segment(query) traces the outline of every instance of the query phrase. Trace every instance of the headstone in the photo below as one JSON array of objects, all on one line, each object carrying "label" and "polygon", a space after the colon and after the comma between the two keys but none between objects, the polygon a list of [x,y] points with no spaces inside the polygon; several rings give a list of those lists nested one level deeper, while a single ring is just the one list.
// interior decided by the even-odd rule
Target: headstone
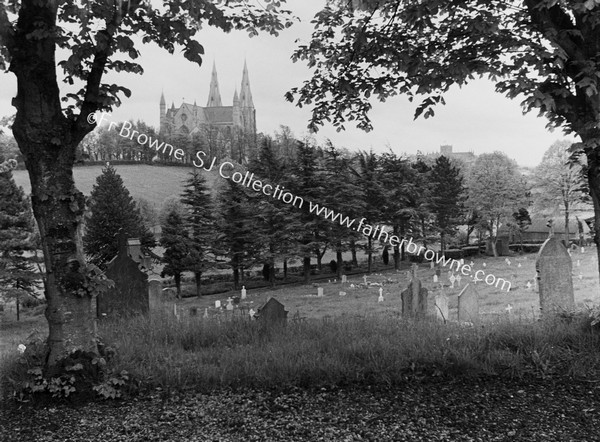
[{"label": "headstone", "polygon": [[384,301],[383,292],[383,288],[381,288],[380,287],[379,292],[378,302],[382,302]]},{"label": "headstone", "polygon": [[230,311],[234,309],[234,307],[232,303],[233,300],[230,296],[227,300],[226,310],[228,310]]},{"label": "headstone", "polygon": [[558,237],[552,236],[545,241],[537,255],[536,264],[536,268],[538,275],[538,279],[540,303],[542,314],[548,314],[554,311],[564,309],[570,309],[574,307],[574,297],[572,277],[572,261],[568,254],[567,249],[563,243]]},{"label": "headstone", "polygon": [[455,280],[456,282],[456,277],[452,274],[449,279],[451,283],[451,288],[454,288]]},{"label": "headstone", "polygon": [[579,268],[580,264],[581,264],[579,258],[577,261],[577,265]]},{"label": "headstone", "polygon": [[579,280],[582,280],[583,276],[581,272],[578,276]]},{"label": "headstone", "polygon": [[518,268],[521,268],[522,266],[522,264],[520,263],[518,263]]},{"label": "headstone", "polygon": [[460,285],[462,277],[459,272],[455,278],[458,283],[458,284],[460,288]]},{"label": "headstone", "polygon": [[124,316],[147,313],[150,309],[148,275],[140,269],[140,263],[133,259],[129,254],[127,246],[127,238],[121,234],[119,237],[119,251],[116,257],[111,260],[108,264],[105,272],[106,276],[114,282],[114,287],[98,295],[96,299],[96,310],[98,318],[109,316]]},{"label": "headstone", "polygon": [[342,284],[348,283],[347,282],[347,275],[342,275],[342,282],[341,280]]},{"label": "headstone", "polygon": [[255,319],[255,316],[256,312],[251,308],[248,313],[250,318],[251,319]]},{"label": "headstone", "polygon": [[209,317],[208,312],[208,308],[205,308],[204,314],[203,316],[204,318],[208,318]]},{"label": "headstone", "polygon": [[221,308],[221,302],[220,300],[216,300],[215,303],[215,308]]},{"label": "headstone", "polygon": [[439,277],[438,279],[438,275],[434,275],[433,277],[433,281],[434,283],[438,283]]},{"label": "headstone", "polygon": [[421,282],[418,278],[414,277],[409,284],[409,286],[401,293],[402,311],[402,316],[404,317],[423,316],[427,314],[427,302],[428,290],[421,286]]},{"label": "headstone", "polygon": [[434,267],[434,263],[432,260],[430,263],[430,269],[433,269]]},{"label": "headstone", "polygon": [[162,301],[162,284],[160,280],[156,279],[153,279],[148,282],[149,292],[149,308],[151,312],[156,310],[160,305]]},{"label": "headstone", "polygon": [[340,291],[339,294],[339,296],[346,296],[346,292],[342,291]]},{"label": "headstone", "polygon": [[532,289],[532,285],[531,281],[527,281],[526,287],[527,285],[527,290],[531,290]]},{"label": "headstone", "polygon": [[506,308],[505,309],[507,312],[509,316],[509,318],[512,314],[512,312],[513,308],[511,304],[508,304]]},{"label": "headstone", "polygon": [[242,300],[246,299],[247,295],[247,290],[246,292],[245,286],[243,286],[241,292],[241,298]]},{"label": "headstone", "polygon": [[485,262],[481,264],[483,265],[482,266],[485,268],[487,265]]},{"label": "headstone", "polygon": [[585,253],[585,248],[583,247],[581,247],[581,252],[582,254]]},{"label": "headstone", "polygon": [[444,323],[448,321],[449,317],[448,297],[446,295],[443,290],[435,296],[435,303],[436,317],[444,322]]},{"label": "headstone", "polygon": [[268,327],[282,325],[286,324],[288,311],[287,312],[282,304],[274,298],[270,298],[263,306],[259,308],[256,314],[259,321]]},{"label": "headstone", "polygon": [[458,322],[469,322],[473,323],[478,322],[479,314],[478,293],[473,284],[467,284],[463,289],[458,296]]},{"label": "headstone", "polygon": [[364,275],[363,278],[363,282],[366,286],[367,282],[367,275]]},{"label": "headstone", "polygon": [[323,292],[323,288],[322,287],[318,287],[317,296],[320,297],[324,296]]}]

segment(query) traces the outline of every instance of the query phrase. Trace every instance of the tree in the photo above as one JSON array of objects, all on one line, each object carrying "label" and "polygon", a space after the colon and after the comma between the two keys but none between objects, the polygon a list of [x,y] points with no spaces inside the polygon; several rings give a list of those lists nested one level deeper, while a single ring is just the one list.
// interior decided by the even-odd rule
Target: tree
[{"label": "tree", "polygon": [[436,159],[435,164],[432,169],[431,177],[433,185],[433,196],[432,211],[436,219],[436,224],[440,234],[440,248],[442,255],[445,251],[446,245],[446,235],[452,235],[456,232],[456,228],[460,222],[463,211],[464,192],[463,179],[462,175],[459,169],[451,164],[447,157],[442,155]]},{"label": "tree", "polygon": [[[257,233],[258,241],[262,245],[261,258],[267,266],[268,270],[266,277],[272,287],[275,281],[275,262],[280,259],[284,261],[295,254],[297,250],[298,233],[303,229],[299,221],[300,213],[297,208],[270,196],[259,194],[258,204],[256,208],[258,225]],[[289,168],[283,162],[281,156],[287,154],[283,150],[279,156],[276,151],[277,147],[269,137],[264,137],[256,156],[250,163],[249,168],[258,175],[266,182],[272,185],[287,185]]]},{"label": "tree", "polygon": [[215,253],[220,256],[224,256],[233,272],[234,286],[236,290],[240,289],[244,269],[250,267],[255,264],[259,256],[260,244],[256,234],[258,228],[257,213],[254,203],[250,198],[258,198],[258,195],[249,193],[246,188],[232,180],[227,179],[222,184],[218,197],[218,215],[217,220],[218,234],[215,246]]},{"label": "tree", "polygon": [[485,228],[489,235],[494,256],[498,256],[496,248],[498,229],[510,220],[514,212],[524,201],[526,194],[524,179],[518,171],[516,163],[501,152],[480,155],[475,162],[468,178],[468,205],[481,216],[481,226]]},{"label": "tree", "polygon": [[[47,315],[49,326],[47,369],[54,372],[59,361],[76,349],[97,354],[97,346],[93,305],[93,292],[88,291],[89,296],[76,296],[78,289],[89,287],[80,232],[85,209],[84,195],[75,188],[72,171],[78,145],[83,138],[96,127],[93,116],[96,111],[109,111],[120,102],[120,95],[130,96],[130,91],[121,85],[102,83],[104,73],[112,71],[142,73],[142,67],[134,60],[140,55],[132,37],[140,34],[143,43],[153,42],[171,53],[181,47],[185,58],[200,65],[205,48],[194,38],[200,28],[208,24],[226,31],[246,28],[251,36],[263,30],[276,35],[278,31],[291,24],[288,11],[282,10],[279,1],[266,0],[260,4],[241,0],[215,3],[209,1],[163,0],[157,8],[156,3],[139,0],[84,0],[77,2],[49,0],[10,0],[0,2],[0,69],[9,69],[17,78],[17,94],[12,102],[16,109],[16,117],[12,129],[30,176],[33,211],[38,224],[48,278],[46,287]],[[66,286],[61,280],[73,268],[66,263],[71,256],[78,261],[83,277],[78,287]],[[67,86],[63,96],[59,90],[57,68],[61,69]],[[56,62],[57,49],[64,49],[68,59]],[[73,315],[63,315],[67,310]]]},{"label": "tree", "polygon": [[[17,187],[14,181],[10,169],[3,172],[4,168],[0,167],[0,294],[6,297],[15,299],[17,308],[17,320],[21,319],[19,311],[20,299],[24,296],[32,294],[39,285],[40,274],[35,271],[34,263],[36,262],[37,250],[35,238],[34,220],[30,205],[21,187]],[[0,166],[4,163],[2,156],[0,156]]]},{"label": "tree", "polygon": [[518,234],[519,236],[520,248],[520,252],[523,253],[523,242],[522,235],[525,231],[530,224],[531,226],[531,218],[527,209],[523,208],[519,208],[518,211],[514,212],[512,216],[514,221],[511,225]]},{"label": "tree", "polygon": [[216,236],[215,219],[213,215],[213,203],[209,188],[203,175],[194,171],[185,183],[181,201],[187,210],[184,216],[185,227],[188,233],[189,239],[188,247],[189,251],[185,269],[194,273],[196,286],[196,295],[200,296],[201,279],[202,273],[215,266],[215,257],[213,251],[213,245]]},{"label": "tree", "polygon": [[536,205],[543,211],[549,209],[555,213],[560,208],[564,211],[565,229],[565,244],[568,245],[570,240],[569,227],[570,212],[576,204],[584,199],[585,195],[583,190],[585,184],[584,167],[581,163],[573,161],[569,164],[570,156],[569,150],[571,143],[564,141],[557,141],[551,145],[544,155],[541,162],[536,169],[534,177],[535,188],[534,196]]},{"label": "tree", "polygon": [[108,165],[102,170],[102,174],[97,177],[96,182],[92,190],[89,205],[90,214],[86,221],[86,233],[83,239],[84,250],[88,257],[90,262],[102,269],[106,268],[106,264],[118,254],[118,234],[122,232],[129,238],[139,238],[144,252],[149,253],[151,248],[155,246],[154,236],[145,225],[140,212],[125,186],[121,177],[112,166]]},{"label": "tree", "polygon": [[487,77],[495,83],[496,90],[512,98],[520,97],[525,111],[537,110],[548,118],[549,125],[563,128],[565,132],[576,134],[581,140],[571,148],[586,155],[588,167],[587,177],[595,213],[595,239],[600,258],[600,82],[597,74],[600,70],[600,40],[597,35],[600,24],[600,3],[595,0],[536,0],[508,1],[466,0],[461,2],[432,0],[413,2],[398,0],[356,0],[330,2],[315,16],[312,40],[298,47],[293,60],[307,60],[313,77],[286,94],[287,99],[312,108],[310,127],[316,129],[326,120],[343,129],[345,121],[355,121],[359,127],[367,130],[373,127],[368,117],[371,96],[383,100],[397,94],[407,95],[410,101],[420,94],[425,99],[416,107],[415,116],[433,117],[435,104],[444,103],[444,94],[454,85],[461,86],[478,77]]},{"label": "tree", "polygon": [[160,244],[165,249],[162,259],[164,266],[160,277],[169,276],[173,276],[175,282],[177,293],[177,297],[181,299],[181,276],[188,266],[190,251],[188,246],[189,240],[188,232],[185,228],[183,220],[177,211],[174,210],[169,213],[165,222],[162,226]]}]

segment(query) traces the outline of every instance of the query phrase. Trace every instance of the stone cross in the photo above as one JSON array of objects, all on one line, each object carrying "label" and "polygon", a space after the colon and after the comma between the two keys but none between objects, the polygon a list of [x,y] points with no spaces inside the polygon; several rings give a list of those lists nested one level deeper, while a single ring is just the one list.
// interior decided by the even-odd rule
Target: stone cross
[{"label": "stone cross", "polygon": [[226,310],[233,310],[234,308],[233,304],[232,303],[232,299],[230,296],[227,300],[228,304],[226,306]]},{"label": "stone cross", "polygon": [[512,307],[511,303],[510,305],[509,303],[505,309],[509,315],[510,316],[512,312],[513,307]]},{"label": "stone cross", "polygon": [[241,298],[242,300],[246,299],[247,295],[247,290],[246,292],[245,286],[243,286],[241,292]]},{"label": "stone cross", "polygon": [[451,283],[451,288],[454,288],[454,284],[456,280],[456,277],[452,274],[449,279]]},{"label": "stone cross", "polygon": [[460,283],[462,278],[460,274],[457,274],[457,276],[455,278],[458,283],[458,284],[460,288]]},{"label": "stone cross", "polygon": [[459,322],[469,322],[474,323],[478,321],[479,317],[479,312],[478,293],[473,284],[467,284],[463,289],[458,296],[458,318]]},{"label": "stone cross", "polygon": [[532,286],[531,281],[527,281],[527,284],[526,285],[528,290],[531,290]]},{"label": "stone cross", "polygon": [[366,286],[367,282],[367,275],[364,275],[363,278],[363,282]]},{"label": "stone cross", "polygon": [[552,236],[545,241],[537,255],[536,264],[536,268],[539,279],[539,289],[540,305],[542,314],[550,314],[553,312],[564,309],[572,309],[574,306],[574,297],[572,277],[572,261],[564,244],[559,238]]},{"label": "stone cross", "polygon": [[381,288],[380,287],[379,292],[378,302],[383,302],[384,300],[383,293],[383,289]]}]

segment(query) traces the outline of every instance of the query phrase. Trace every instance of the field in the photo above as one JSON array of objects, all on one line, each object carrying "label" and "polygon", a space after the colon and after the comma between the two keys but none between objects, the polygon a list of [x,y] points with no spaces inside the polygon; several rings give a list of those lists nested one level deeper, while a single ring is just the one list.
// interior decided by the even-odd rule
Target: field
[{"label": "field", "polygon": [[[164,200],[182,193],[182,183],[187,179],[189,174],[196,169],[188,167],[137,165],[114,165],[117,172],[123,179],[124,184],[134,199],[141,198],[148,200],[155,208],[159,210]],[[86,195],[90,195],[97,178],[101,173],[103,166],[83,166],[74,168],[74,175],[76,186]],[[30,184],[28,174],[26,170],[13,171],[13,176],[17,185],[22,186],[26,193],[30,194]],[[211,184],[215,178],[215,174],[204,172],[207,179]]]}]

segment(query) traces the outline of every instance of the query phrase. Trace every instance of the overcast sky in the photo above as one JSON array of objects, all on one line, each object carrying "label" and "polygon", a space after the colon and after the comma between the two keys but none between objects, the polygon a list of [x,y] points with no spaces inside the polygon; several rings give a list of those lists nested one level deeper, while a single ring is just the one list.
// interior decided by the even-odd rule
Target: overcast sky
[{"label": "overcast sky", "polygon": [[[282,124],[289,126],[297,137],[304,136],[309,116],[309,109],[300,109],[284,100],[284,93],[310,76],[305,64],[291,62],[290,56],[297,44],[295,40],[307,41],[310,37],[312,26],[309,21],[324,2],[320,0],[288,0],[288,6],[302,21],[282,32],[279,37],[263,36],[248,38],[246,33],[238,32],[227,34],[211,29],[202,30],[197,38],[205,47],[205,60],[201,67],[186,60],[180,52],[171,55],[152,44],[141,46],[140,64],[144,67],[145,75],[111,74],[109,79],[132,89],[132,98],[123,98],[123,104],[113,112],[113,120],[139,119],[158,127],[160,94],[163,90],[169,107],[173,101],[178,107],[183,100],[205,106],[208,96],[213,60],[216,64],[223,105],[231,105],[235,88],[239,90],[244,60],[247,60],[252,93],[256,109],[258,131],[271,134]],[[336,146],[381,152],[391,147],[396,153],[437,152],[441,144],[452,144],[455,151],[473,151],[477,154],[499,150],[504,152],[523,166],[534,166],[538,164],[545,150],[556,140],[565,137],[560,130],[550,131],[545,128],[546,120],[533,114],[523,115],[518,101],[512,101],[494,92],[493,85],[487,81],[478,81],[466,87],[453,89],[446,97],[447,105],[438,107],[434,118],[413,120],[415,104],[400,96],[382,103],[375,103],[371,114],[374,130],[368,134],[348,124],[345,132],[339,132],[327,125],[316,134],[318,141],[330,138]],[[0,117],[15,113],[10,101],[16,92],[16,82],[12,74],[0,73]]]}]

